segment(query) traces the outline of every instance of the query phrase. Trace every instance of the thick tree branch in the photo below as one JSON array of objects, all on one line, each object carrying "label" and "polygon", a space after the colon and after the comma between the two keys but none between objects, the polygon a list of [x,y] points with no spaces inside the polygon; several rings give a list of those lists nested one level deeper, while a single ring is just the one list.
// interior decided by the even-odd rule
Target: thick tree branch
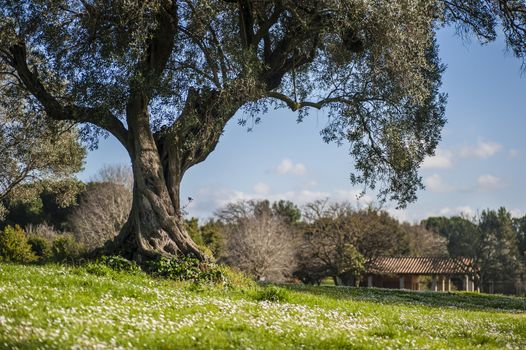
[{"label": "thick tree branch", "polygon": [[40,80],[36,68],[30,69],[27,62],[27,51],[24,43],[17,43],[9,48],[9,64],[16,70],[18,77],[25,87],[39,102],[44,108],[48,116],[52,119],[60,121],[74,121],[80,123],[90,123],[95,125],[110,132],[127,148],[127,130],[119,119],[106,109],[99,107],[82,107],[74,105],[63,105],[48,91]]},{"label": "thick tree branch", "polygon": [[127,113],[128,124],[131,130],[141,129],[141,131],[150,134],[150,129],[149,116],[147,112],[148,106],[153,92],[164,72],[172,52],[177,31],[178,26],[177,5],[177,1],[164,0],[156,16],[157,25],[151,36],[147,41],[142,60],[138,64],[136,68],[136,75],[131,79],[129,91],[130,90],[126,111]]},{"label": "thick tree branch", "polygon": [[283,6],[280,3],[276,4],[272,13],[269,17],[270,18],[260,21],[258,30],[254,35],[253,42],[256,47],[261,40],[265,38],[268,34],[271,27],[275,25],[278,21],[284,10]]},{"label": "thick tree branch", "polygon": [[239,12],[239,26],[241,38],[242,45],[247,48],[252,45],[253,41],[254,33],[253,25],[254,21],[252,14],[251,5],[251,1],[247,0],[238,0]]}]

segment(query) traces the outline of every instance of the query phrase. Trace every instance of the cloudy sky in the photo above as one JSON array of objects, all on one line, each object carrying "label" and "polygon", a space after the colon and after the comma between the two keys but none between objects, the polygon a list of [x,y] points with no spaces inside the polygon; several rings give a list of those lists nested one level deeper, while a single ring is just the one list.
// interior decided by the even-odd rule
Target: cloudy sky
[{"label": "cloudy sky", "polygon": [[[414,222],[431,215],[453,215],[461,213],[473,215],[484,209],[505,206],[515,215],[525,215],[526,206],[526,73],[521,74],[521,63],[508,52],[502,40],[482,46],[475,40],[471,42],[462,41],[450,30],[444,30],[439,34],[440,56],[447,69],[443,77],[443,89],[449,95],[446,115],[448,121],[435,157],[426,159],[420,171],[427,189],[419,192],[418,201],[410,205],[404,210],[395,210],[393,202],[384,206],[401,220]],[[296,124],[296,114],[280,109],[262,116],[262,123],[251,132],[237,125],[237,116],[229,123],[218,146],[205,162],[189,170],[182,183],[182,198],[194,198],[188,207],[189,214],[203,219],[211,216],[214,210],[231,201],[242,199],[265,198],[272,200],[286,199],[301,204],[317,199],[330,198],[337,201],[348,200],[361,206],[375,200],[375,193],[369,193],[361,199],[356,198],[361,189],[351,187],[349,176],[353,169],[353,161],[348,154],[348,148],[324,143],[318,133],[327,122],[324,112],[313,112],[302,124]],[[87,181],[105,164],[129,162],[124,149],[114,140],[110,138],[101,142],[99,149],[89,154],[84,172],[78,176]]]}]

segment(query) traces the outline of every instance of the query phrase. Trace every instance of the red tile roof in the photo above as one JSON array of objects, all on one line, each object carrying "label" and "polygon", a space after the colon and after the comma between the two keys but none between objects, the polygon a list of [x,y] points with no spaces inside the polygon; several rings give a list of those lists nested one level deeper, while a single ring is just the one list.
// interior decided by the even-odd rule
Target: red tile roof
[{"label": "red tile roof", "polygon": [[438,257],[380,257],[370,260],[366,267],[367,273],[376,274],[446,274],[475,273],[475,268],[472,258],[456,257],[458,258]]}]

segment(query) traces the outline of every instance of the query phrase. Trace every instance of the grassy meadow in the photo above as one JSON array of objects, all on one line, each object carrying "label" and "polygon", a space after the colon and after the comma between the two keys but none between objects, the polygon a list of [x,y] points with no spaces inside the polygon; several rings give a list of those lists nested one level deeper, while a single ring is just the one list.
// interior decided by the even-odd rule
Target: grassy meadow
[{"label": "grassy meadow", "polygon": [[225,285],[206,285],[153,278],[142,273],[133,274],[109,270],[55,265],[32,266],[0,264],[0,349],[278,349],[462,349],[471,348],[494,349],[526,349],[526,298],[497,296],[469,293],[437,293],[330,287],[284,286],[258,286],[233,275],[232,280]]}]

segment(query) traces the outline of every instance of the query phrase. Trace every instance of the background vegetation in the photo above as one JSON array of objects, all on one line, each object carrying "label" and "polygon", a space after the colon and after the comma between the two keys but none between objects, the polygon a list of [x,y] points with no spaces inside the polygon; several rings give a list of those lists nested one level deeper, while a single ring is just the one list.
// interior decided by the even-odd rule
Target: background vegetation
[{"label": "background vegetation", "polygon": [[[216,212],[213,218],[206,221],[190,218],[185,219],[186,229],[197,244],[218,262],[234,267],[259,281],[276,282],[299,282],[317,284],[329,278],[337,285],[358,285],[362,278],[367,262],[378,256],[463,256],[473,258],[480,268],[480,277],[476,282],[483,292],[521,294],[526,293],[526,217],[514,218],[504,207],[497,210],[485,210],[476,217],[430,217],[419,223],[401,223],[382,210],[373,207],[357,208],[347,203],[334,203],[327,199],[310,203],[301,208],[289,201],[270,202],[265,200],[230,203]],[[0,254],[4,261],[33,262],[72,262],[99,254],[104,245],[116,236],[126,221],[131,207],[131,174],[125,166],[105,167],[92,182],[85,184],[71,180],[55,183],[53,191],[40,186],[40,182],[24,184],[24,197],[17,190],[3,200],[6,210],[5,220],[0,221]],[[62,205],[60,193],[76,193],[68,205]]]}]

